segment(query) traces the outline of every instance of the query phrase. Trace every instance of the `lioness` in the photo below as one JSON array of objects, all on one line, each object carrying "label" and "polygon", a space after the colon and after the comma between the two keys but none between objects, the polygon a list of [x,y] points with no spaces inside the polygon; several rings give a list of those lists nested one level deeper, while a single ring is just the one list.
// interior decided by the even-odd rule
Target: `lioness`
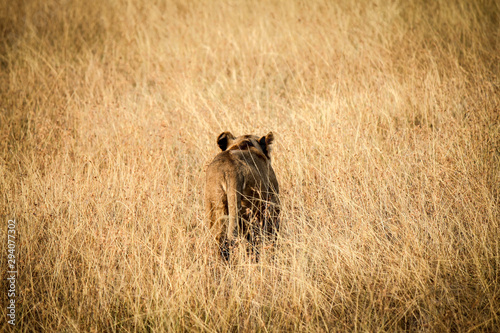
[{"label": "lioness", "polygon": [[216,138],[221,151],[208,166],[206,173],[205,206],[207,219],[224,258],[228,260],[230,247],[234,244],[235,236],[244,236],[254,248],[262,240],[263,236],[271,236],[273,242],[279,229],[279,188],[276,176],[272,167],[270,157],[271,145],[274,139],[272,131],[260,138],[254,135],[246,135],[235,137],[229,132],[223,132]]}]

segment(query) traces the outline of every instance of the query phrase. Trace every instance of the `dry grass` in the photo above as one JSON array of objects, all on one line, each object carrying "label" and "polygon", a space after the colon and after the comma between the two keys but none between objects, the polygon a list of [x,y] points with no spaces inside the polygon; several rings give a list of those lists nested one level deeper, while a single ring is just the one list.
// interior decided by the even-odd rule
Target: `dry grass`
[{"label": "dry grass", "polygon": [[[344,1],[173,1],[3,0],[0,5],[0,210],[2,220],[1,269],[5,272],[7,219],[18,218],[19,286],[17,331],[370,331],[497,331],[500,326],[500,27],[498,1]],[[276,251],[256,264],[242,256],[231,266],[221,264],[209,249],[210,241],[202,219],[204,166],[217,152],[215,137],[225,129],[237,134],[276,132],[273,164],[282,187],[283,229]],[[6,318],[6,306],[1,306],[0,317]],[[6,304],[6,292],[1,292],[1,304]],[[9,326],[4,318],[0,325],[2,330]],[[2,274],[2,291],[8,287]]]}]

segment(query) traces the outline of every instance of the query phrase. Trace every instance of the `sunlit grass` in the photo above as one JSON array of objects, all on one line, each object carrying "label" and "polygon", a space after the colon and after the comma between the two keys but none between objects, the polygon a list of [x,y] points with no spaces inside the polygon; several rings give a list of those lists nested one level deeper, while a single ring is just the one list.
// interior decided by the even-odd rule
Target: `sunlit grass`
[{"label": "sunlit grass", "polygon": [[[345,1],[332,2],[200,1],[32,1],[0,3],[0,214],[5,231],[10,217],[18,220],[19,273],[16,329],[22,331],[257,331],[496,331],[500,325],[499,270],[500,266],[499,199],[500,178],[499,5],[494,1],[421,2]],[[259,263],[251,262],[241,247],[232,266],[220,263],[203,220],[204,167],[218,151],[215,139],[225,129],[237,135],[276,133],[272,162],[280,183],[283,227],[276,248],[264,253]],[[7,240],[3,236],[1,266],[5,272]],[[6,304],[7,294],[1,293],[2,304]],[[6,319],[5,305],[0,313]]]}]

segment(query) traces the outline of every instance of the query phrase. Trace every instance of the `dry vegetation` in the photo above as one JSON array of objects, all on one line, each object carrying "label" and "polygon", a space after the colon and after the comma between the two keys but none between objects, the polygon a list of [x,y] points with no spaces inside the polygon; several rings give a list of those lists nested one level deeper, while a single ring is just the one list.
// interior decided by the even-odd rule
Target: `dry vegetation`
[{"label": "dry vegetation", "polygon": [[[6,290],[7,219],[18,219],[19,287],[16,331],[343,331],[497,331],[500,326],[500,10],[498,1],[313,1],[174,1],[1,0],[0,8],[0,192],[2,290]],[[209,249],[211,243],[203,219],[204,167],[217,151],[215,137],[224,130],[262,135],[272,130],[276,136],[273,164],[282,187],[283,229],[273,257],[268,251],[258,265],[242,255],[231,265],[221,264]],[[6,292],[1,292],[0,331],[6,329]]]}]

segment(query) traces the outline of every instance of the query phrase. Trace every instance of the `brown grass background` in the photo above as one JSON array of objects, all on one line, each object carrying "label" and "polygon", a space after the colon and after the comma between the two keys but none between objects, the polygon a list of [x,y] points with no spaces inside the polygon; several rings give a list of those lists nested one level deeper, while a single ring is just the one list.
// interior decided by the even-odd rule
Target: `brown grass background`
[{"label": "brown grass background", "polygon": [[[93,332],[194,331],[349,331],[496,332],[500,326],[500,4],[495,0],[379,1],[243,1],[5,0],[0,2],[0,171],[1,260],[0,329],[7,329],[7,220],[17,218],[18,292],[15,331]],[[209,233],[203,222],[204,167],[217,152],[215,138],[223,130],[262,135],[272,130],[277,135],[272,159],[281,187],[283,229],[275,251],[257,264],[242,255],[231,265],[221,264],[211,250]]]}]

